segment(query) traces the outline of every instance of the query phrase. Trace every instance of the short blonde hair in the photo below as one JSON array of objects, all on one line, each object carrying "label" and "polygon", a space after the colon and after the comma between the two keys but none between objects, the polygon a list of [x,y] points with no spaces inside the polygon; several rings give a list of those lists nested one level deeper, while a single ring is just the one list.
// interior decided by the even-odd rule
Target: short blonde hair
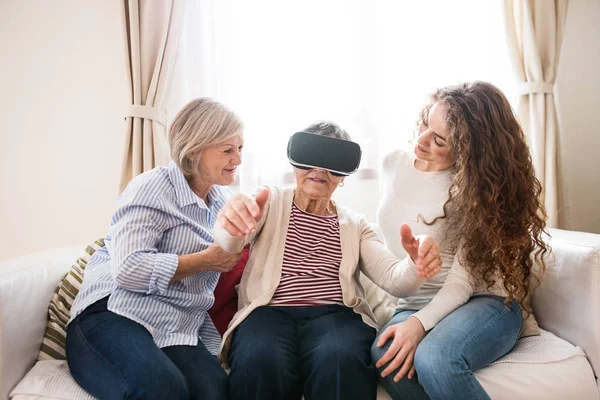
[{"label": "short blonde hair", "polygon": [[186,177],[192,176],[193,172],[197,172],[197,168],[201,151],[205,148],[228,140],[243,133],[243,125],[238,116],[225,106],[209,98],[199,98],[188,102],[178,113],[170,126],[168,135],[171,157]]}]

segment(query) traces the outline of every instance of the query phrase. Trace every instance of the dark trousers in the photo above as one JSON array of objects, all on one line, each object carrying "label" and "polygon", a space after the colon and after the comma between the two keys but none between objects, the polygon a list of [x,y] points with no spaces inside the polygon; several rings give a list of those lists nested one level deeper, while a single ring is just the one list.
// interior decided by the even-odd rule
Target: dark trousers
[{"label": "dark trousers", "polygon": [[[471,298],[468,302],[447,316],[427,334],[417,349],[414,362],[417,375],[410,380],[405,376],[398,382],[392,381],[397,371],[380,380],[383,385],[394,400],[408,399],[419,400],[455,399],[468,400],[480,400],[491,399],[473,372],[488,365],[510,351],[517,342],[522,325],[522,316],[521,309],[514,300],[508,303],[508,310],[504,304],[504,297],[489,295],[480,295]],[[381,329],[381,333],[389,326],[405,321],[417,311],[404,310],[397,313],[388,324]],[[391,344],[391,339],[379,349],[374,342],[371,354],[375,362],[384,355]],[[386,368],[386,363],[379,372]]]},{"label": "dark trousers", "polygon": [[230,397],[237,400],[300,399],[303,394],[306,400],[349,399],[376,399],[376,372],[370,356],[370,347],[377,331],[364,323],[360,316],[347,307],[336,305],[306,307],[274,307],[268,306],[257,308],[242,322],[233,334],[230,352]]},{"label": "dark trousers", "polygon": [[91,394],[100,399],[212,399],[219,400],[228,398],[228,377],[215,358],[200,341],[197,346],[170,346],[161,349],[155,344],[151,335],[144,327],[133,321],[107,310],[108,296],[88,307],[74,320],[68,325],[66,347],[68,364],[72,375],[79,385]]}]

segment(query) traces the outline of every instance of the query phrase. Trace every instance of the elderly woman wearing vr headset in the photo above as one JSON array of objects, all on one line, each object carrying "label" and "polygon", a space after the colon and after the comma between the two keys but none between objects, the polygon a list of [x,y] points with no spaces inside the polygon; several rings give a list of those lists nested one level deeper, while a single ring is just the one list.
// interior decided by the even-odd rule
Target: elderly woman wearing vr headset
[{"label": "elderly woman wearing vr headset", "polygon": [[509,352],[520,336],[540,334],[531,312],[530,296],[535,284],[535,261],[544,270],[544,259],[549,249],[542,239],[545,223],[545,210],[540,200],[541,184],[535,177],[530,153],[523,132],[504,94],[490,83],[472,82],[438,90],[421,113],[418,139],[413,152],[396,151],[385,158],[383,165],[383,196],[378,213],[378,222],[389,247],[400,258],[406,252],[393,241],[396,223],[408,221],[415,232],[433,235],[441,244],[442,272],[425,283],[415,295],[398,301],[394,318],[382,329],[372,349],[372,357],[378,368],[383,384],[394,399],[486,399],[490,398],[473,373]]},{"label": "elderly woman wearing vr headset", "polygon": [[237,253],[247,244],[251,245],[250,257],[239,287],[239,309],[223,338],[220,361],[230,366],[230,394],[232,399],[299,399],[303,393],[306,399],[375,399],[376,386],[375,371],[369,352],[377,327],[373,312],[365,300],[364,290],[358,279],[360,271],[392,295],[403,297],[415,293],[425,279],[434,276],[440,269],[439,246],[431,236],[413,237],[407,224],[401,227],[402,245],[410,256],[401,261],[388,250],[364,217],[334,203],[331,197],[336,188],[342,185],[345,177],[357,169],[360,159],[360,147],[349,140],[347,133],[333,123],[318,123],[291,137],[287,154],[294,168],[297,186],[290,188],[267,187],[253,197],[240,194],[230,199],[220,212],[214,229],[215,243],[230,252]]}]

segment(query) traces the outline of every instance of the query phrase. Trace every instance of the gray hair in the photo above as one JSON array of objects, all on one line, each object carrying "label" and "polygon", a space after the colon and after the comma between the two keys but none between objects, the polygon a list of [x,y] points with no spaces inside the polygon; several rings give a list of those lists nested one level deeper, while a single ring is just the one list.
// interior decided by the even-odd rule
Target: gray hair
[{"label": "gray hair", "polygon": [[209,98],[199,98],[189,102],[177,114],[170,127],[168,137],[170,147],[171,157],[187,178],[197,171],[201,151],[205,148],[226,141],[243,133],[243,125],[238,116],[225,106]]},{"label": "gray hair", "polygon": [[338,125],[336,123],[329,121],[319,121],[312,124],[303,130],[305,132],[344,140],[351,141],[351,139],[348,133]]}]

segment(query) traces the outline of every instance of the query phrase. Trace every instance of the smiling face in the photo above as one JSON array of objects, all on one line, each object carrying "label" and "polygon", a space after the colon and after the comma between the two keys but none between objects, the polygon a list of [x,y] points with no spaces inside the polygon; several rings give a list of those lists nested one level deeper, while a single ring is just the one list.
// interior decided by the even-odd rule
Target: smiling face
[{"label": "smiling face", "polygon": [[445,111],[443,105],[439,103],[435,103],[430,109],[428,114],[419,128],[419,135],[414,150],[416,157],[419,162],[416,166],[420,169],[428,171],[441,171],[450,168],[454,161],[450,155],[448,141],[449,137],[448,132],[447,125],[445,121]]},{"label": "smiling face", "polygon": [[344,179],[344,176],[335,176],[323,169],[314,168],[307,170],[296,168],[294,168],[294,172],[296,181],[296,190],[298,194],[308,199],[315,200],[329,200],[335,190]]},{"label": "smiling face", "polygon": [[197,170],[199,174],[197,178],[209,184],[215,184],[224,186],[232,184],[235,180],[235,173],[237,166],[241,164],[243,141],[242,137],[239,135],[230,139],[212,146],[208,146],[201,151],[199,163]]}]

